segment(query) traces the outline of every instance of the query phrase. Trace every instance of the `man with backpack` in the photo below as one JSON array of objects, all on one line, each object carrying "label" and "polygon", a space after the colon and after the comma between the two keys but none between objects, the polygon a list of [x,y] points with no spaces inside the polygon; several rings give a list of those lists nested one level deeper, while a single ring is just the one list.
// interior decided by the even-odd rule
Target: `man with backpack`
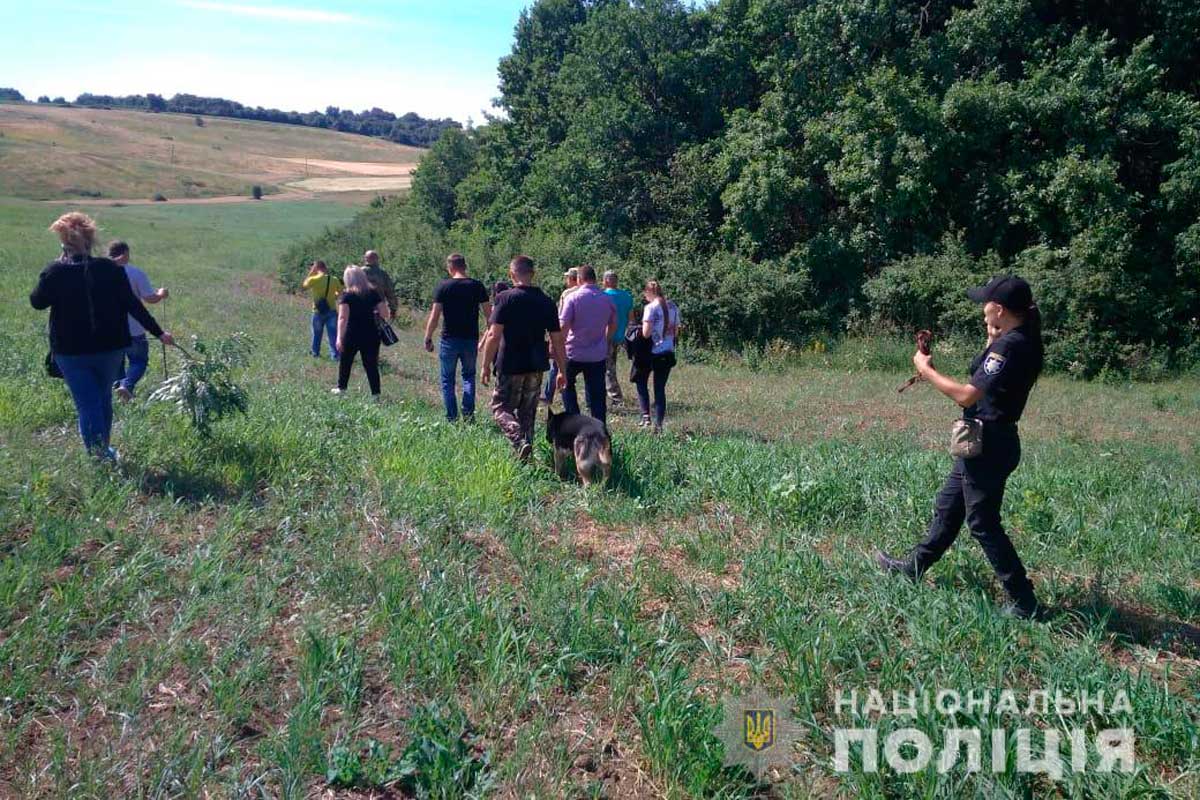
[{"label": "man with backpack", "polygon": [[327,335],[331,357],[335,362],[339,357],[337,338],[337,308],[338,298],[343,290],[342,282],[328,271],[325,262],[318,260],[312,264],[308,275],[301,285],[311,293],[313,303],[312,326],[312,341],[309,353],[314,357],[319,357],[323,333]]}]

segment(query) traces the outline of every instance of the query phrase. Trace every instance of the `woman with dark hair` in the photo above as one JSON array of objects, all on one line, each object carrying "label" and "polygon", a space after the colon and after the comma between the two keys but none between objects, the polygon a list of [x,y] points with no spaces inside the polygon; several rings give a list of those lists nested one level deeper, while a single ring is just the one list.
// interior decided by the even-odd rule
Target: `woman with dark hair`
[{"label": "woman with dark hair", "polygon": [[1041,610],[1024,567],[1002,525],[1000,514],[1006,482],[1019,463],[1021,453],[1017,425],[1044,362],[1040,315],[1027,282],[1016,276],[1001,276],[967,293],[972,300],[983,303],[983,314],[989,335],[987,347],[971,362],[969,382],[961,383],[936,371],[930,355],[917,352],[912,359],[921,377],[964,409],[963,422],[955,425],[961,433],[963,457],[956,457],[953,468],[936,498],[934,515],[925,539],[901,560],[879,552],[876,561],[886,572],[903,574],[915,580],[941,558],[955,540],[965,519],[972,536],[978,541],[1011,601],[1003,609],[1004,614],[1028,619]]},{"label": "woman with dark hair", "polygon": [[112,392],[127,349],[131,343],[128,321],[130,316],[165,344],[172,344],[172,337],[159,326],[134,293],[123,268],[110,259],[92,257],[98,227],[91,218],[81,212],[70,212],[59,217],[49,228],[61,241],[61,256],[43,270],[29,299],[34,310],[50,309],[50,339],[52,356],[68,387],[77,411],[79,432],[87,451],[105,460],[115,461],[118,453],[109,446],[113,417]]},{"label": "woman with dark hair", "polygon": [[[648,359],[644,354],[635,359],[630,378],[637,390],[642,418],[640,425],[645,428],[652,425],[654,433],[661,433],[666,411],[666,386],[671,370],[676,364],[675,350],[676,340],[680,325],[679,311],[675,304],[668,301],[659,282],[653,279],[646,283],[643,292],[645,303],[640,335],[649,343]],[[651,418],[649,384],[652,378],[654,392],[654,416]]]}]

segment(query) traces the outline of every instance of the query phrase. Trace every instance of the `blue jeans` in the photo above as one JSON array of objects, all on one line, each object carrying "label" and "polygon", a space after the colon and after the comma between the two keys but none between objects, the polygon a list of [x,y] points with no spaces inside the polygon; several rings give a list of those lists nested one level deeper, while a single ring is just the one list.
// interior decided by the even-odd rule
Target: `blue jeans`
[{"label": "blue jeans", "polygon": [[335,361],[339,357],[336,340],[337,320],[337,310],[331,310],[323,314],[314,311],[311,322],[312,332],[312,342],[310,351],[313,356],[319,356],[323,333],[327,334],[331,355]]},{"label": "blue jeans", "polygon": [[55,359],[71,394],[78,414],[78,428],[85,447],[92,453],[104,453],[109,447],[113,416],[112,393],[126,350],[121,349],[98,353],[81,355],[68,355],[56,354]]},{"label": "blue jeans", "polygon": [[564,411],[569,414],[581,414],[576,388],[576,378],[582,373],[589,412],[592,417],[606,424],[606,383],[607,361],[583,362],[568,360],[566,372],[567,385],[562,394]]},{"label": "blue jeans", "polygon": [[464,417],[473,418],[475,409],[475,385],[477,346],[477,340],[472,338],[442,338],[439,347],[440,372],[442,395],[448,421],[455,421],[459,415],[456,400],[456,366],[461,363],[463,390],[461,411]]},{"label": "blue jeans", "polygon": [[552,404],[555,394],[557,377],[558,373],[557,364],[552,358],[547,380],[542,393],[542,400],[548,404]]},{"label": "blue jeans", "polygon": [[[118,373],[119,384],[133,395],[136,385],[146,373],[149,362],[149,348],[147,336],[144,334],[131,337],[131,345],[124,351]],[[127,358],[129,365],[126,371],[124,363]]]}]

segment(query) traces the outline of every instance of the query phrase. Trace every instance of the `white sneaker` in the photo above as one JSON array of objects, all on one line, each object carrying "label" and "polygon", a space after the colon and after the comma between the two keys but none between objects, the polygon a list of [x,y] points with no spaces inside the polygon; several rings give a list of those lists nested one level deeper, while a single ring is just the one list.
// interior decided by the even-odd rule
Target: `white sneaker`
[{"label": "white sneaker", "polygon": [[335,386],[332,390],[331,388],[331,393],[335,395],[340,395],[344,393],[344,390],[340,388],[336,387]]}]

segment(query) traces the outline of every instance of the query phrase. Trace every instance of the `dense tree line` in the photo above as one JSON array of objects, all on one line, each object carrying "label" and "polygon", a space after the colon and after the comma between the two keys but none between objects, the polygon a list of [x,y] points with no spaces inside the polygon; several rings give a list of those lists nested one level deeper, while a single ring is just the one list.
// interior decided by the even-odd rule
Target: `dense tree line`
[{"label": "dense tree line", "polygon": [[1003,0],[899,2],[884,0],[723,0],[699,9],[673,0],[539,0],[520,16],[511,53],[500,63],[502,117],[472,132],[447,131],[414,176],[413,202],[393,214],[421,217],[448,244],[493,267],[514,250],[527,250],[545,262],[623,264],[632,277],[660,276],[688,313],[691,333],[714,345],[806,339],[816,334],[885,326],[978,334],[978,311],[962,299],[962,286],[995,272],[1015,269],[1033,281],[1047,323],[1050,365],[1085,376],[1107,369],[1148,373],[1195,362],[1200,354],[1200,76],[1200,5],[1191,0]]},{"label": "dense tree line", "polygon": [[[428,147],[447,129],[461,129],[460,124],[452,119],[426,119],[412,112],[399,116],[378,108],[357,112],[332,106],[323,111],[299,112],[247,106],[235,101],[179,93],[168,99],[156,94],[117,96],[82,93],[76,99],[74,104],[83,106],[128,108],[157,112],[165,112],[244,119],[322,128],[383,138],[409,146]],[[42,97],[38,102],[50,102],[49,98]]]},{"label": "dense tree line", "polygon": [[0,87],[0,102],[24,102],[25,99],[21,92],[12,87]]}]

